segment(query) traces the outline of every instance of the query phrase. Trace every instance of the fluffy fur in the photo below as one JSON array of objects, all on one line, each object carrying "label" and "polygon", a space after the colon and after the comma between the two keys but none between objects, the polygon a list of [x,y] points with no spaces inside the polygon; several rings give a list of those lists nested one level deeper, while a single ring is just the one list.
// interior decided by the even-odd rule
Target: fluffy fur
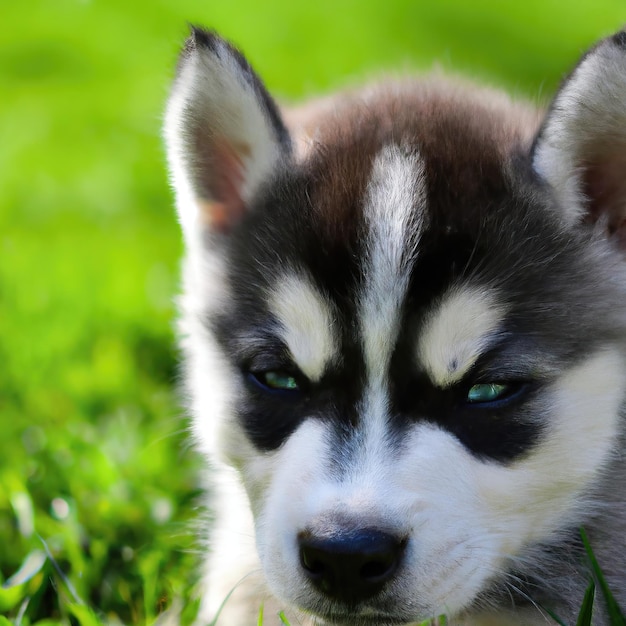
[{"label": "fluffy fur", "polygon": [[[183,52],[167,109],[165,131],[169,161],[186,248],[180,330],[194,437],[212,463],[214,525],[207,565],[203,618],[212,619],[229,593],[219,624],[254,624],[260,605],[284,609],[293,620],[349,626],[416,623],[441,614],[464,626],[551,624],[547,609],[573,624],[590,576],[578,530],[584,525],[617,600],[626,606],[626,463],[623,456],[626,383],[626,263],[626,33],[601,41],[566,79],[546,114],[494,92],[436,78],[387,82],[327,98],[295,111],[281,113],[244,57],[216,34],[195,29]],[[600,600],[593,624],[608,624]]]}]

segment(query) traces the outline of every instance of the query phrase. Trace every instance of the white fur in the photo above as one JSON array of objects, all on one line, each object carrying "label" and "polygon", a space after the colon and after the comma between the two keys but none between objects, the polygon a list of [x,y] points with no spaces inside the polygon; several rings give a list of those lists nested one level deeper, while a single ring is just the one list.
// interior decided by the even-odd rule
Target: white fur
[{"label": "white fur", "polygon": [[284,341],[290,352],[294,362],[310,381],[318,382],[329,364],[339,359],[339,339],[335,330],[335,321],[331,304],[307,278],[291,274],[278,279],[276,289],[269,296],[269,306],[281,325],[281,331]]},{"label": "white fur", "polygon": [[483,287],[464,287],[451,289],[433,308],[427,317],[418,341],[417,352],[418,360],[426,370],[433,383],[441,388],[445,388],[461,380],[493,340],[506,310],[503,304],[499,302],[496,294]]},{"label": "white fur", "polygon": [[184,137],[185,111],[188,105],[188,101],[193,97],[195,75],[193,66],[189,66],[180,75],[176,82],[168,101],[165,117],[164,134],[166,144],[170,176],[172,187],[175,191],[178,216],[187,244],[193,245],[194,249],[198,248],[197,233],[199,229],[199,211],[188,170],[188,158]]}]

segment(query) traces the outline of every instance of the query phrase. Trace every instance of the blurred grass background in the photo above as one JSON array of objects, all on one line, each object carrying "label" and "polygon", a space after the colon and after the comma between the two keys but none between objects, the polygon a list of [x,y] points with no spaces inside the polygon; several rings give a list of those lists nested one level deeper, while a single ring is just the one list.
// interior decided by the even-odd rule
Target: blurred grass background
[{"label": "blurred grass background", "polygon": [[192,594],[196,559],[191,520],[197,516],[200,466],[184,437],[185,420],[175,395],[176,359],[172,328],[181,242],[165,174],[160,129],[162,110],[178,49],[191,21],[216,28],[241,46],[276,95],[291,100],[386,70],[429,69],[436,64],[544,102],[586,46],[626,23],[626,2],[619,0],[497,2],[493,0],[419,0],[286,2],[163,0],[43,0],[19,3],[0,0],[0,614],[0,624],[150,624],[178,598],[193,615]]}]

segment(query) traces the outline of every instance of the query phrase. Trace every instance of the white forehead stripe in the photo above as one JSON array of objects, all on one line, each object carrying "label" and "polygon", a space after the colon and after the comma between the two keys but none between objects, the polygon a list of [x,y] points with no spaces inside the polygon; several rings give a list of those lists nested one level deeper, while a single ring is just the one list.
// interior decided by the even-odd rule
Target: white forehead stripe
[{"label": "white forehead stripe", "polygon": [[278,279],[276,290],[271,293],[269,300],[270,309],[280,323],[283,339],[290,352],[295,364],[311,381],[318,381],[322,376],[328,364],[339,359],[339,343],[335,333],[336,326],[331,304],[310,281],[307,277],[290,274]]},{"label": "white forehead stripe", "polygon": [[452,288],[430,313],[418,340],[417,357],[434,384],[443,388],[447,387],[461,380],[478,358],[489,346],[506,312],[504,305],[498,301],[495,293],[485,288],[471,287]]},{"label": "white forehead stripe", "polygon": [[371,375],[385,370],[398,334],[400,315],[417,249],[424,225],[425,206],[427,197],[424,164],[416,150],[409,152],[396,145],[388,145],[380,152],[373,164],[371,177],[366,193],[364,215],[368,228],[365,288],[361,301],[361,329],[364,342],[364,351],[367,368]]},{"label": "white forehead stripe", "polygon": [[358,315],[363,346],[367,383],[360,410],[365,431],[361,449],[362,459],[354,465],[354,471],[368,473],[367,468],[375,467],[388,453],[386,449],[389,398],[386,380],[392,352],[398,337],[403,306],[424,225],[427,194],[424,163],[416,150],[408,151],[396,145],[390,145],[383,148],[374,161],[371,176],[364,199],[364,218],[367,229],[366,252],[364,260],[364,285],[360,295]]}]

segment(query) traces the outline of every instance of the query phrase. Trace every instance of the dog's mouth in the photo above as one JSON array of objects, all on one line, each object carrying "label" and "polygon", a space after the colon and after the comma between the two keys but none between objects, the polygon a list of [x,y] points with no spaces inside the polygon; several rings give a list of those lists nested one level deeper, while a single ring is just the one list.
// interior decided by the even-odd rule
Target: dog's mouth
[{"label": "dog's mouth", "polygon": [[415,623],[415,620],[408,620],[404,617],[391,615],[384,613],[379,614],[373,613],[361,614],[357,612],[348,613],[340,612],[336,613],[332,612],[327,614],[320,614],[316,615],[321,619],[323,624],[342,626],[405,626],[410,623]]},{"label": "dog's mouth", "polygon": [[406,618],[405,616],[393,615],[386,613],[360,613],[355,611],[351,613],[345,612],[331,612],[327,614],[316,614],[321,621],[316,623],[339,626],[405,626],[408,624],[414,624],[415,620]]},{"label": "dog's mouth", "polygon": [[404,626],[423,622],[428,616],[420,618],[412,613],[410,614],[404,611],[398,610],[399,606],[389,607],[356,605],[352,606],[342,605],[331,605],[326,603],[314,607],[309,605],[305,612],[316,617],[316,624],[343,626]]}]

